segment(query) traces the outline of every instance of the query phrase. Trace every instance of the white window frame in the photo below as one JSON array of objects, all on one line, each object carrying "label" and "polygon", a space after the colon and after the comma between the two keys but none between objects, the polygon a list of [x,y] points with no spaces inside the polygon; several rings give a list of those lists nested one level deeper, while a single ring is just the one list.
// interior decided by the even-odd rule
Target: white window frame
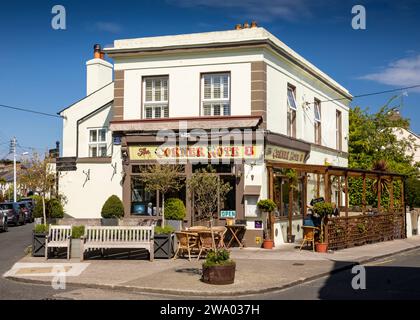
[{"label": "white window frame", "polygon": [[[315,98],[314,101],[314,143],[321,145],[322,143],[322,130],[321,125],[322,121],[321,108],[321,101]],[[319,137],[318,138],[317,133],[319,134]],[[317,131],[318,129],[319,131],[319,133]]]},{"label": "white window frame", "polygon": [[[287,135],[290,137],[296,138],[297,134],[297,111],[296,92],[296,88],[288,83],[287,90],[287,106],[288,104],[287,113]],[[294,121],[292,121],[293,115],[294,117]]]},{"label": "white window frame", "polygon": [[[142,85],[143,95],[142,93],[143,101],[143,119],[150,119],[169,118],[169,76],[151,76],[149,77],[144,77]],[[166,80],[167,85],[166,92],[166,100],[165,97],[165,89],[164,91],[161,86],[160,99],[156,99],[156,82]],[[146,90],[146,82],[152,79],[152,100],[147,101]],[[151,110],[152,114],[152,117],[147,117],[147,110]]]},{"label": "white window frame", "polygon": [[[108,128],[106,127],[102,127],[98,128],[89,128],[88,131],[89,138],[88,139],[89,143],[88,144],[88,153],[89,157],[100,158],[104,157],[108,157]],[[100,140],[100,136],[101,138],[100,131],[104,130],[105,132],[105,140]],[[96,131],[96,141],[92,141],[92,137],[91,132],[94,132],[92,131]],[[103,156],[100,151],[104,146],[105,148],[105,153]],[[96,155],[93,154],[93,150],[92,150],[95,146],[96,148]]]},{"label": "white window frame", "polygon": [[[201,74],[201,114],[204,116],[231,116],[231,104],[230,100],[231,94],[231,76],[229,72],[223,72],[219,73],[205,73]],[[220,78],[220,97],[214,97],[215,89],[216,88],[215,83],[216,78]],[[210,77],[210,97],[206,97],[205,92],[205,79]],[[225,85],[222,80],[224,76],[227,76],[227,84]],[[209,109],[210,112],[205,111]]]}]

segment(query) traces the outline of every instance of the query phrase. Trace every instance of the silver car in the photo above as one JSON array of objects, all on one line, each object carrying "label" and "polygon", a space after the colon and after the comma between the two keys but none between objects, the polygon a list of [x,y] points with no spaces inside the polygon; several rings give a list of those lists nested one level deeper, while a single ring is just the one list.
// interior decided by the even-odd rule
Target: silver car
[{"label": "silver car", "polygon": [[8,230],[8,211],[6,210],[0,210],[0,230],[4,232],[7,232]]}]

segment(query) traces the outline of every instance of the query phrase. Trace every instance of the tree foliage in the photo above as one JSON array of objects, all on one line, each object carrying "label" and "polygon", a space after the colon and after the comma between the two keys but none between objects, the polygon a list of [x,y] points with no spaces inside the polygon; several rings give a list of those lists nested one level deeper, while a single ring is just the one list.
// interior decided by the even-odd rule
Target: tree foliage
[{"label": "tree foliage", "polygon": [[[405,128],[409,127],[409,120],[401,117],[393,117],[394,108],[388,107],[393,100],[392,99],[376,113],[370,114],[367,109],[362,109],[358,107],[350,109],[349,118],[349,167],[362,169],[393,172],[402,174],[412,177],[418,174],[420,163],[414,163],[412,151],[415,147],[413,141],[408,139],[398,139],[395,133],[398,128]],[[377,195],[379,187],[381,190],[381,205],[385,207],[389,205],[390,201],[389,197],[391,180],[378,180],[366,179],[366,204],[376,206],[378,202]],[[349,178],[349,200],[351,205],[362,205],[362,178]],[[401,193],[401,183],[394,180],[393,185],[395,205],[399,205],[399,196]]]},{"label": "tree foliage", "polygon": [[182,187],[183,183],[183,178],[181,175],[183,172],[182,167],[178,165],[166,164],[156,164],[147,166],[145,171],[137,178],[144,183],[146,192],[158,192],[162,195],[163,201],[162,206],[163,210],[162,215],[162,227],[165,223],[165,212],[164,214],[165,206],[165,194],[171,191],[177,191]]}]

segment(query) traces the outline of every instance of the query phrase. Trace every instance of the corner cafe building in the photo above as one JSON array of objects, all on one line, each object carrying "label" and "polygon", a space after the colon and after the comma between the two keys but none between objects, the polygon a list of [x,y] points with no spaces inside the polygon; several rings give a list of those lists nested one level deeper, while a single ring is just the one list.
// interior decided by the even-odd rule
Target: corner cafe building
[{"label": "corner cafe building", "polygon": [[[131,217],[159,219],[162,197],[159,193],[153,194],[146,192],[139,176],[144,173],[147,166],[159,163],[177,163],[187,181],[195,170],[212,165],[220,179],[230,184],[232,188],[225,200],[219,204],[217,224],[225,225],[224,211],[233,211],[237,222],[246,224],[246,231],[243,239],[247,247],[260,246],[263,239],[264,220],[256,205],[258,200],[270,198],[276,202],[278,209],[275,215],[274,235],[276,244],[285,243],[290,235],[294,235],[296,240],[302,236],[301,226],[307,203],[320,192],[320,177],[299,175],[297,185],[291,189],[287,171],[307,162],[311,153],[311,144],[303,141],[265,130],[258,129],[262,117],[232,117],[228,120],[212,119],[188,120],[188,127],[201,128],[190,130],[179,130],[178,121],[164,120],[148,121],[148,125],[155,124],[159,131],[152,134],[136,133],[137,126],[134,121],[127,128],[127,121],[111,121],[111,128],[114,137],[121,145],[121,149],[124,177],[122,181],[122,196],[127,218]],[[184,226],[205,225],[209,222],[194,209],[193,201],[184,184],[180,190],[166,194],[165,199],[176,197],[184,201],[187,211]],[[318,157],[323,162],[329,155],[313,149],[314,153],[320,153]],[[211,130],[224,127],[228,128],[215,133]],[[171,130],[167,133],[161,130]],[[141,128],[144,130],[144,121]]]}]

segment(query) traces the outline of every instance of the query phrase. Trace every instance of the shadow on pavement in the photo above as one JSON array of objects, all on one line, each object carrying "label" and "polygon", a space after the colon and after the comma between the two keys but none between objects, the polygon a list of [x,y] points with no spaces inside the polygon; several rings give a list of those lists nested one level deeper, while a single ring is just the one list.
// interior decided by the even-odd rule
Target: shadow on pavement
[{"label": "shadow on pavement", "polygon": [[[362,272],[354,270],[352,274],[352,268],[336,273],[331,274],[326,281],[324,285],[319,291],[319,299],[332,300],[345,300],[352,299],[356,300],[365,299],[384,299],[388,300],[403,299],[415,300],[420,299],[420,267],[381,266],[363,266],[365,271],[365,279],[366,289],[353,289],[352,285],[352,281],[359,285],[363,283]],[[343,261],[334,266],[337,268],[342,266]],[[346,262],[348,265],[352,262]]]}]

